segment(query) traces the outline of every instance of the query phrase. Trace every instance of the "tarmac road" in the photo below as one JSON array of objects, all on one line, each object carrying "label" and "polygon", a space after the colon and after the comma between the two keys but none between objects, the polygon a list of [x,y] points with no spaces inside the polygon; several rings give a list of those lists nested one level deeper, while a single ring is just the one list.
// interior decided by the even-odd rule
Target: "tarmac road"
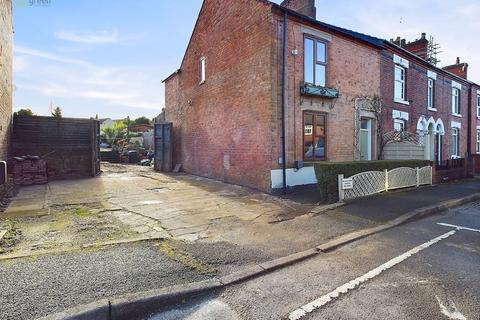
[{"label": "tarmac road", "polygon": [[[270,274],[230,288],[222,292],[174,306],[150,318],[156,320],[187,319],[393,319],[480,319],[480,202],[474,202],[461,207],[395,228],[355,242],[330,253],[324,254]],[[471,229],[460,229],[439,223],[465,227]]]}]

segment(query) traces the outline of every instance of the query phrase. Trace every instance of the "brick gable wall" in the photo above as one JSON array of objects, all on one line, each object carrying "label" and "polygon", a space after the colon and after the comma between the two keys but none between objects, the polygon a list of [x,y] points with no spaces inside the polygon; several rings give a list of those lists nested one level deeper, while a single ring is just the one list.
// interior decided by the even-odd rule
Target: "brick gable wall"
[{"label": "brick gable wall", "polygon": [[0,0],[0,160],[6,160],[10,144],[10,133],[12,114],[12,40],[13,36],[12,15],[12,4],[11,0]]},{"label": "brick gable wall", "polygon": [[[174,163],[182,163],[186,172],[217,179],[270,192],[270,165],[273,151],[276,146],[272,131],[273,118],[272,113],[271,47],[272,31],[271,7],[265,2],[254,0],[239,1],[217,0],[205,0],[183,62],[180,73],[166,81],[166,119],[174,124]],[[201,56],[206,58],[206,82],[199,85],[199,63]]]}]

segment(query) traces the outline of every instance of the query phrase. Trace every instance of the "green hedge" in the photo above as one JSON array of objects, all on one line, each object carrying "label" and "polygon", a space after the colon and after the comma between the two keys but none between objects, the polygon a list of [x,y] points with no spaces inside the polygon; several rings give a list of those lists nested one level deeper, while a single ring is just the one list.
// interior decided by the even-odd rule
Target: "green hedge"
[{"label": "green hedge", "polygon": [[431,164],[430,161],[424,160],[380,160],[378,161],[362,161],[340,162],[318,162],[314,164],[315,172],[322,201],[328,202],[332,203],[338,201],[338,175],[343,174],[345,178],[347,178],[359,173],[367,171],[382,171],[386,169],[389,170],[400,167],[409,167],[413,168],[418,167],[420,168]]}]

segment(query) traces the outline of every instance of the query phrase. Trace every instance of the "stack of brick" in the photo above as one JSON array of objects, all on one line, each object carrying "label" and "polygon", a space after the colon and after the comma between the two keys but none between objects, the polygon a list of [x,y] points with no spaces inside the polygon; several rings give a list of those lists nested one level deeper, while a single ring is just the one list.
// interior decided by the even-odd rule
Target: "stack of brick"
[{"label": "stack of brick", "polygon": [[45,161],[39,157],[29,156],[25,156],[23,157],[15,157],[14,160],[13,170],[14,174],[14,183],[17,185],[25,185],[44,184],[48,182],[47,175],[47,166]]}]

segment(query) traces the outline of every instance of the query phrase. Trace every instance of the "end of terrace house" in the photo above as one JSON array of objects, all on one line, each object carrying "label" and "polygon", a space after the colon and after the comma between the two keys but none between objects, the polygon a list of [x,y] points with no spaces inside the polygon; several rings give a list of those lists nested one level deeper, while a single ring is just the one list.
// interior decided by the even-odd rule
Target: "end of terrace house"
[{"label": "end of terrace house", "polygon": [[341,161],[391,159],[425,159],[438,162],[480,152],[480,87],[467,79],[468,64],[460,61],[443,68],[438,67],[425,34],[415,41],[409,42],[400,38],[389,41],[318,21],[314,0],[287,0],[280,5],[264,0],[204,0],[180,68],[164,80],[166,93],[166,120],[173,124],[173,163],[182,164],[186,172],[271,192],[285,188],[316,183],[313,163],[320,161]]}]

